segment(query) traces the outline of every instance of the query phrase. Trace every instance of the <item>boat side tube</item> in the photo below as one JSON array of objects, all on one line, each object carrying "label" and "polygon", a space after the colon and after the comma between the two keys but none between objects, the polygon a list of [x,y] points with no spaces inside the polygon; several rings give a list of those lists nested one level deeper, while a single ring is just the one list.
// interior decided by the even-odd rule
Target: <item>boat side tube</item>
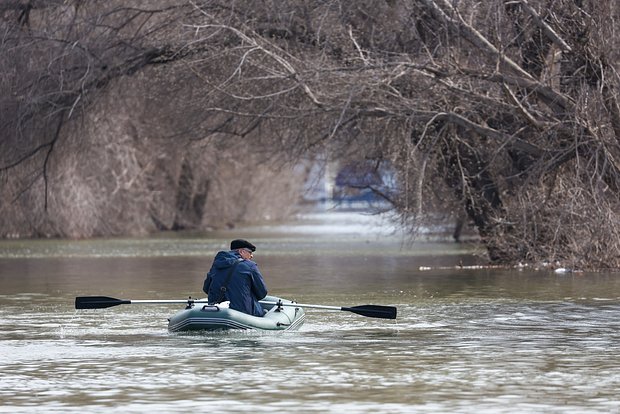
[{"label": "boat side tube", "polygon": [[304,311],[301,307],[287,306],[278,306],[277,302],[292,304],[293,302],[272,296],[268,296],[264,299],[277,304],[264,306],[267,311],[263,318],[243,313],[218,304],[197,306],[187,309],[178,312],[170,318],[168,328],[170,332],[197,331],[204,330],[208,331],[233,329],[280,330],[296,330],[302,325],[305,319]]}]

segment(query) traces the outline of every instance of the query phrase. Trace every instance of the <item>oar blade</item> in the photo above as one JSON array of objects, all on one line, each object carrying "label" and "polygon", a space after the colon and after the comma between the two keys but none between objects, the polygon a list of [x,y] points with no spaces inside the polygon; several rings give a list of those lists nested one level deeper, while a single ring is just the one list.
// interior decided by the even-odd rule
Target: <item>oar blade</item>
[{"label": "oar blade", "polygon": [[75,302],[75,309],[99,309],[111,307],[124,304],[131,304],[131,301],[118,299],[104,296],[85,296],[81,297],[76,297]]},{"label": "oar blade", "polygon": [[370,305],[360,305],[362,306],[348,307],[342,307],[341,310],[348,311],[364,316],[377,318],[390,319],[396,319],[397,312],[397,308],[392,306]]}]

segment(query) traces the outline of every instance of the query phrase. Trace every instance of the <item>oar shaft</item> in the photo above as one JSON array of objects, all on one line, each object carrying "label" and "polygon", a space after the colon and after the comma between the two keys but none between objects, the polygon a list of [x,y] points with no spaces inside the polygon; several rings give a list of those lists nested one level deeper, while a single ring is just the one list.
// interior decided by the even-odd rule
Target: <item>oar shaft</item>
[{"label": "oar shaft", "polygon": [[185,300],[129,300],[130,305],[131,304],[177,304],[175,303],[182,304],[187,304],[188,302],[193,303],[208,303],[208,301],[206,300],[201,300],[187,299]]},{"label": "oar shaft", "polygon": [[275,305],[295,307],[301,307],[321,309],[336,310],[342,310],[342,307],[336,306],[319,305],[309,304],[291,303],[287,303],[268,301],[258,301],[262,304],[269,305]]}]

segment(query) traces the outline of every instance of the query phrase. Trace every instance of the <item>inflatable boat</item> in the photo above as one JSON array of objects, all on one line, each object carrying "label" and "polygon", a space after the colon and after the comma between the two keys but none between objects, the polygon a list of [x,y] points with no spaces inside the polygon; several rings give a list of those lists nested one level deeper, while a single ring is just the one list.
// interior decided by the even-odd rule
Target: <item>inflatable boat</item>
[{"label": "inflatable boat", "polygon": [[301,327],[305,319],[305,314],[302,307],[294,306],[295,302],[272,296],[267,296],[260,302],[266,312],[264,316],[260,317],[251,315],[229,308],[227,302],[213,305],[200,303],[200,300],[175,314],[168,319],[168,332],[210,331],[238,329],[245,330],[263,330],[267,331],[296,330]]},{"label": "inflatable boat", "polygon": [[121,299],[105,296],[80,296],[75,298],[75,309],[99,309],[128,304],[185,304],[185,309],[178,312],[168,319],[168,331],[173,332],[228,330],[232,329],[273,331],[298,330],[304,322],[305,316],[304,308],[309,308],[344,311],[368,317],[387,319],[396,319],[397,308],[393,306],[371,305],[364,305],[349,307],[322,305],[303,304],[273,296],[267,296],[260,302],[265,312],[265,316],[259,317],[243,313],[230,308],[228,302],[213,305],[208,303],[207,299],[167,300],[133,300]]}]

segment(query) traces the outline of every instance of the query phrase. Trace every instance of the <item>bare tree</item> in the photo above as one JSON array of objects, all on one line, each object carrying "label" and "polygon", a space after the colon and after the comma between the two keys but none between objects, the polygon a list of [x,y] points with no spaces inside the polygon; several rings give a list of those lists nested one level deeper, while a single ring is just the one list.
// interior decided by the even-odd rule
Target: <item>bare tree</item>
[{"label": "bare tree", "polygon": [[[281,166],[324,153],[333,159],[356,160],[378,166],[389,164],[397,174],[396,188],[369,187],[386,199],[414,226],[435,210],[463,210],[479,232],[493,262],[556,260],[583,267],[619,267],[620,231],[618,186],[620,181],[618,44],[620,37],[615,31],[620,6],[614,2],[567,0],[510,0],[495,2],[433,0],[344,2],[339,0],[162,1],[158,2],[45,2],[12,2],[2,19],[6,35],[0,47],[3,96],[3,131],[7,131],[0,169],[14,204],[45,206],[68,189],[84,189],[76,199],[91,199],[125,193],[118,206],[126,206],[137,193],[148,213],[129,218],[118,212],[115,223],[146,220],[145,229],[191,228],[206,223],[205,201],[220,187],[222,197],[243,205],[245,193],[227,194],[221,177],[235,177],[246,169],[236,151],[271,178],[267,165]],[[122,161],[114,157],[101,165],[113,165],[114,179],[88,181],[92,176],[76,173],[74,185],[50,189],[51,166],[68,162],[66,157],[53,158],[61,141],[66,154],[74,149],[81,154],[128,154]],[[142,108],[122,123],[108,122],[122,140],[105,140],[104,150],[79,136],[95,137],[104,113],[121,120],[126,111],[115,109],[120,98],[124,108]],[[54,172],[68,176],[74,161]],[[168,181],[176,191],[162,191]],[[102,199],[94,204],[114,209]],[[236,144],[251,142],[253,151]],[[58,208],[66,208],[67,201],[57,201]],[[42,229],[42,223],[30,223],[31,228]]]},{"label": "bare tree", "polygon": [[[414,2],[280,2],[276,12],[267,2],[251,2],[252,20],[232,7],[221,15],[203,9],[205,20],[194,28],[205,38],[228,35],[236,40],[235,47],[222,51],[234,69],[220,79],[210,78],[211,86],[225,97],[244,102],[244,109],[295,135],[287,141],[295,153],[311,150],[329,151],[335,158],[352,156],[392,162],[400,177],[400,189],[386,196],[404,216],[423,217],[431,205],[460,203],[477,228],[492,260],[502,262],[560,260],[575,266],[618,266],[619,243],[618,200],[619,170],[617,72],[618,35],[613,31],[619,8],[613,3],[518,1],[483,3],[470,1],[422,0]],[[437,189],[438,183],[451,190],[451,199]]]},{"label": "bare tree", "polygon": [[[212,118],[201,109],[202,96],[208,94],[200,79],[184,65],[184,61],[211,47],[208,43],[192,43],[191,25],[203,16],[191,2],[183,1],[52,1],[8,1],[0,11],[3,36],[0,42],[0,97],[1,125],[0,176],[2,180],[0,208],[0,235],[21,237],[44,236],[86,237],[95,235],[140,234],[158,230],[219,227],[251,218],[278,217],[288,212],[282,205],[293,204],[300,193],[281,188],[298,180],[295,174],[278,177],[278,171],[253,154],[250,146],[224,139],[217,130],[232,122],[239,130],[251,129],[225,115]],[[273,199],[275,204],[251,211],[265,199]],[[247,197],[242,204],[229,202],[239,193]]]}]

